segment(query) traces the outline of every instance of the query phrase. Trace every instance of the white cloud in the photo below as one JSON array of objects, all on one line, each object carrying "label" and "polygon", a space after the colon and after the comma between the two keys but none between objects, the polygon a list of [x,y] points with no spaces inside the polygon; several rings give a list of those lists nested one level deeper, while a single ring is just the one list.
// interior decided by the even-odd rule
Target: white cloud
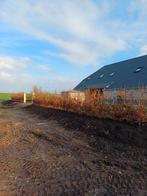
[{"label": "white cloud", "polygon": [[145,15],[147,14],[147,0],[134,0],[130,3],[129,10],[132,11],[139,11],[140,13],[138,14]]},{"label": "white cloud", "polygon": [[[59,92],[67,90],[70,90],[74,88],[77,84],[77,80],[69,77],[57,76],[51,76],[49,77],[44,77],[42,78],[41,76],[38,86],[42,87],[43,90],[47,90],[51,92]],[[37,86],[37,83],[36,84]]]},{"label": "white cloud", "polygon": [[52,72],[53,69],[52,66],[45,64],[41,64],[43,65],[37,65],[36,67],[38,71],[45,74],[46,73],[48,73]]},{"label": "white cloud", "polygon": [[36,1],[26,0],[5,0],[1,5],[1,13],[0,15],[3,20],[9,23],[17,28],[22,31],[38,39],[42,39],[60,48],[60,52],[55,54],[58,56],[76,64],[87,65],[94,64],[98,61],[105,56],[109,56],[117,52],[125,50],[127,45],[126,40],[122,37],[118,37],[118,35],[115,31],[117,28],[115,21],[111,24],[111,29],[116,28],[110,33],[107,26],[103,25],[104,24],[111,22],[109,18],[109,12],[111,12],[112,6],[112,0],[108,1],[105,0],[101,1],[97,4],[90,0],[86,0],[82,1],[76,0],[73,1],[69,0],[53,0],[55,1],[47,0],[40,0]]},{"label": "white cloud", "polygon": [[19,90],[19,91],[24,89],[26,84],[31,81],[31,77],[28,73],[27,75],[27,67],[32,61],[30,58],[26,57],[18,57],[4,56],[0,56],[0,91],[7,91]]},{"label": "white cloud", "polygon": [[25,69],[27,65],[31,63],[33,61],[30,58],[26,57],[16,57],[4,56],[0,56],[0,70],[18,71],[19,70]]},{"label": "white cloud", "polygon": [[49,83],[50,87],[50,88],[52,91],[57,90],[55,91],[59,92],[67,90],[70,90],[74,88],[77,84],[77,80],[72,78],[60,76],[61,77],[56,77],[52,78],[52,81],[51,79]]},{"label": "white cloud", "polygon": [[132,33],[134,30],[134,35],[136,35],[132,38],[134,38],[134,46],[135,44],[137,48],[138,46],[139,55],[146,55],[147,53],[147,19],[146,21],[147,15],[147,0],[135,0],[131,2],[129,8],[129,12],[136,15],[136,19],[135,20],[133,23],[134,27],[133,25]]},{"label": "white cloud", "polygon": [[146,55],[147,53],[147,45],[144,45],[140,50],[140,55]]},{"label": "white cloud", "polygon": [[[31,91],[34,85],[37,85],[48,91],[61,91],[67,89],[73,88],[76,84],[76,81],[70,78],[65,77],[61,76],[52,76],[51,74],[53,70],[51,65],[43,64],[42,65],[38,64],[32,59],[28,57],[22,57],[4,56],[0,56],[0,92],[10,92],[27,91]],[[30,71],[30,65],[32,65]]]},{"label": "white cloud", "polygon": [[11,74],[4,71],[0,71],[0,77],[2,81],[10,82],[14,81],[14,78],[12,74],[11,76]]},{"label": "white cloud", "polygon": [[[118,4],[123,4],[123,2],[111,0],[101,0],[97,1],[91,0],[61,0],[36,0],[7,0],[3,1],[0,1],[0,21],[8,25],[10,29],[12,27],[27,34],[32,39],[36,39],[45,41],[49,44],[54,45],[54,50],[44,52],[49,56],[49,55],[64,59],[78,65],[96,65],[104,59],[118,52],[125,51],[138,50],[138,53],[145,54],[147,53],[147,19],[146,21],[147,13],[147,0],[133,0],[128,2],[126,9],[124,13],[129,15],[114,17],[113,15],[117,8]],[[9,87],[15,90],[14,85],[19,89],[29,87],[34,84],[38,84],[42,86],[46,86],[46,89],[67,89],[76,85],[75,81],[69,78],[65,78],[58,76],[51,77],[50,73],[52,73],[52,66],[45,64],[39,64],[34,62],[31,58],[25,57],[0,56],[0,88],[9,83]],[[37,72],[46,73],[45,78],[37,77],[37,78],[30,73],[29,68],[30,63],[32,66],[33,72]],[[8,43],[4,42],[2,37],[0,41],[1,46],[6,47],[9,43],[9,39],[7,39]],[[17,44],[17,38],[13,40],[13,44]],[[41,62],[42,57],[38,57],[38,61]]]}]

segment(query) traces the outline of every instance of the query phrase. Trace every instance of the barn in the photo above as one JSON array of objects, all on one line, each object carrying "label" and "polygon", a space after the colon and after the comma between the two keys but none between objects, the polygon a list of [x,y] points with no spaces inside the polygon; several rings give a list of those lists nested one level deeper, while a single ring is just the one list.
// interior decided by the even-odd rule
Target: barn
[{"label": "barn", "polygon": [[109,99],[113,99],[119,96],[126,99],[134,99],[138,100],[143,99],[147,99],[147,55],[146,55],[139,57],[107,65],[103,67],[80,82],[74,89],[74,90],[79,91],[84,91],[90,89],[102,89],[104,93],[105,98]]}]

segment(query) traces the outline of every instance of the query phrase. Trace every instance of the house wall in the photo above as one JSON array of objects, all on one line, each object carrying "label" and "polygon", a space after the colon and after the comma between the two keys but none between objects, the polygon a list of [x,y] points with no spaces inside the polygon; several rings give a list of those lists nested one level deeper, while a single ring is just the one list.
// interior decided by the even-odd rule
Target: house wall
[{"label": "house wall", "polygon": [[111,90],[113,91],[108,90],[104,91],[104,95],[105,99],[110,99],[117,98],[119,95],[122,99],[131,100],[143,100],[147,99],[147,88],[141,88],[139,89],[133,89],[125,90],[127,89],[121,90],[123,89],[117,90]]},{"label": "house wall", "polygon": [[74,99],[74,100],[83,102],[85,100],[85,96],[86,96],[84,92],[80,91],[70,91],[68,92],[63,92],[62,94],[65,98],[69,98]]},{"label": "house wall", "polygon": [[128,89],[111,90],[93,89],[89,89],[85,91],[71,91],[62,93],[63,96],[67,98],[71,98],[75,100],[75,101],[79,101],[82,102],[86,99],[94,99],[98,101],[99,102],[103,102],[104,100],[109,103],[124,102],[130,101],[130,100],[135,102],[133,103],[138,103],[139,101],[144,100],[147,102],[147,88],[142,88],[138,89],[132,89],[126,90]]}]

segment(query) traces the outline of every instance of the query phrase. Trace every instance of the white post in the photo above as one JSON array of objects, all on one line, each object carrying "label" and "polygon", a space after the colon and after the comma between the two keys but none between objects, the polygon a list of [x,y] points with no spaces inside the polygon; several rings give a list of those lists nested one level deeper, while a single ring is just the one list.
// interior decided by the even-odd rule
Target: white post
[{"label": "white post", "polygon": [[24,93],[24,103],[26,103],[26,93]]}]

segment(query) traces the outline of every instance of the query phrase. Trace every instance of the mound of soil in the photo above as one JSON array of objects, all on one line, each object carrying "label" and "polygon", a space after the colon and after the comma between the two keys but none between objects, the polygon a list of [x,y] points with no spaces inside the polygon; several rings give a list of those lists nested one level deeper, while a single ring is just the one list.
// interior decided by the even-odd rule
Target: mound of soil
[{"label": "mound of soil", "polygon": [[8,103],[0,109],[0,195],[23,195],[38,196],[42,195],[57,196],[121,196],[147,196],[147,149],[146,134],[147,126],[141,127],[135,125],[131,125],[124,122],[117,122],[107,119],[101,119],[91,118],[76,114],[62,111],[45,108],[33,105],[27,106],[23,104],[14,104]]},{"label": "mound of soil", "polygon": [[[26,109],[34,114],[38,114],[41,119],[55,120],[67,130],[73,134],[73,137],[78,136],[83,141],[87,141],[88,145],[92,147],[95,154],[95,158],[89,155],[90,151],[85,148],[87,155],[81,155],[83,150],[82,146],[78,145],[71,150],[74,155],[76,153],[77,158],[83,166],[87,168],[89,172],[89,176],[85,176],[85,181],[82,176],[82,178],[76,177],[75,183],[77,183],[77,180],[83,182],[83,181],[90,187],[95,187],[92,192],[86,194],[89,195],[109,195],[116,196],[120,195],[127,196],[125,195],[136,196],[147,196],[147,126],[139,126],[135,124],[129,124],[125,122],[119,122],[108,119],[99,119],[85,116],[69,112],[47,108],[41,107],[42,106],[31,105]],[[78,187],[72,195],[81,195],[79,190],[82,190],[82,186],[78,182]],[[74,168],[75,164],[71,167]],[[93,177],[93,171],[95,174]]]},{"label": "mound of soil", "polygon": [[84,115],[78,114],[76,114],[72,112],[68,112],[60,110],[42,107],[42,106],[31,105],[27,107],[27,110],[29,110],[35,113],[40,115],[40,117],[45,118],[52,120],[56,120],[63,126],[68,129],[85,132],[86,133],[90,136],[94,136],[96,138],[103,137],[107,139],[111,140],[116,143],[120,143],[120,142],[125,144],[132,145],[139,147],[147,148],[147,125],[141,126],[136,125],[138,124],[130,124],[126,122],[122,122],[116,121],[109,119],[100,119],[92,117],[88,117]]}]

